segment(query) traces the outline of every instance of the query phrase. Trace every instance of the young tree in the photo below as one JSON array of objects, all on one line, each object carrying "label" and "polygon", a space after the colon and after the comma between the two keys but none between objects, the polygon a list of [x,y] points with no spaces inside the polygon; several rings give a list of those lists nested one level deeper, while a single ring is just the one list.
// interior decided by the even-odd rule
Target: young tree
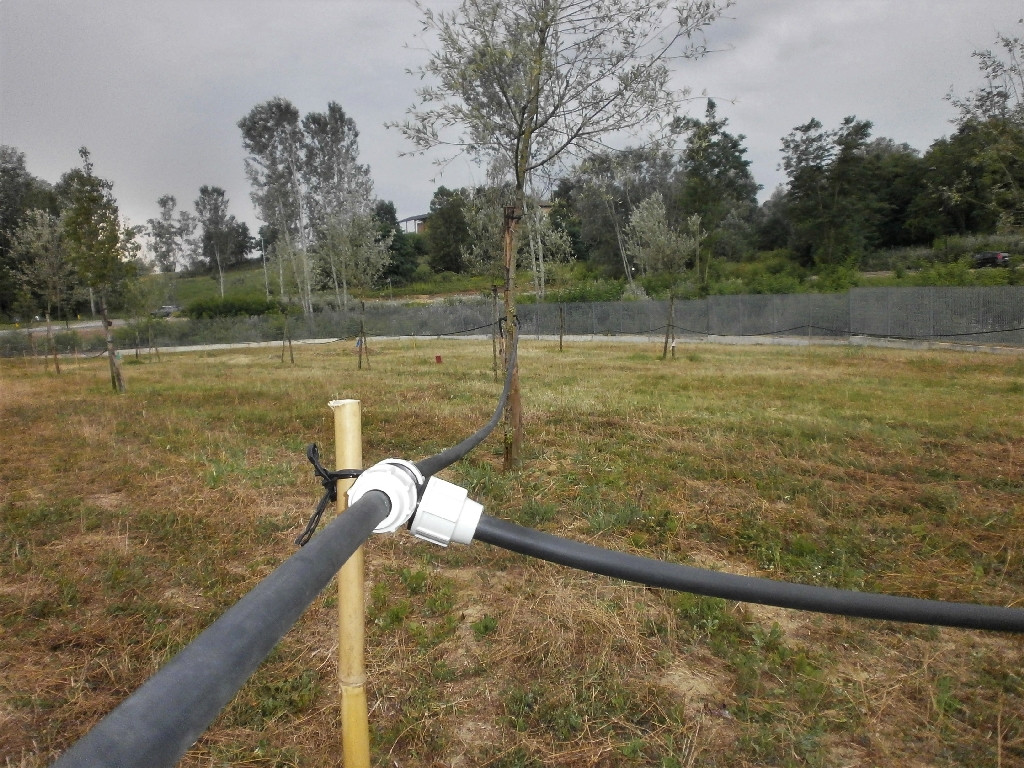
[{"label": "young tree", "polygon": [[119,392],[125,392],[124,381],[114,347],[111,325],[108,316],[108,297],[126,280],[132,277],[130,261],[137,253],[134,228],[122,227],[117,204],[112,194],[112,183],[94,175],[89,151],[83,146],[79,151],[82,161],[82,168],[69,171],[62,177],[57,190],[64,199],[64,211],[62,221],[63,237],[72,263],[83,282],[95,292],[98,298],[105,332],[112,387]]},{"label": "young tree", "polygon": [[503,239],[503,217],[502,212],[505,206],[514,203],[508,185],[479,187],[475,189],[462,191],[462,215],[465,222],[466,239],[461,246],[461,263],[467,271],[481,273],[502,269],[504,244]]},{"label": "young tree", "polygon": [[391,232],[383,232],[378,222],[367,213],[329,221],[318,241],[317,252],[322,266],[327,273],[334,287],[338,308],[348,309],[348,289],[350,285],[366,288],[373,286],[390,261]]},{"label": "young tree", "polygon": [[186,263],[191,245],[190,241],[197,227],[197,219],[187,210],[176,211],[177,201],[173,195],[164,195],[157,201],[160,208],[159,217],[147,220],[150,245],[158,270],[163,273],[175,273],[179,266]]},{"label": "young tree", "polygon": [[620,152],[600,152],[585,158],[576,168],[574,174],[574,201],[582,221],[581,234],[592,256],[613,270],[619,265],[632,291],[636,291],[633,280],[636,267],[632,262],[627,248],[625,228],[635,206],[657,193],[666,201],[665,212],[669,226],[677,224],[678,212],[672,205],[680,196],[678,190],[682,171],[675,153],[655,144],[651,147],[629,148]]},{"label": "young tree", "polygon": [[26,289],[41,297],[47,331],[47,350],[52,353],[56,372],[60,373],[59,359],[53,337],[51,317],[53,312],[63,306],[74,289],[75,272],[67,257],[61,235],[60,221],[51,214],[37,209],[30,211],[15,235],[14,250],[20,254],[22,262],[21,275]]},{"label": "young tree", "polygon": [[533,273],[535,294],[539,301],[543,301],[546,295],[546,264],[568,261],[572,259],[572,243],[564,230],[554,225],[537,197],[527,198],[524,214],[526,238],[529,246],[531,268]]},{"label": "young tree", "polygon": [[626,250],[632,260],[639,265],[642,273],[663,272],[681,272],[685,265],[686,253],[682,236],[668,225],[664,201],[660,193],[656,192],[633,209],[629,221],[626,234]]},{"label": "young tree", "polygon": [[[528,179],[551,169],[567,152],[595,150],[609,133],[648,131],[652,125],[663,125],[675,117],[686,94],[671,88],[669,65],[673,59],[699,56],[706,50],[698,35],[721,11],[716,0],[465,0],[453,12],[424,12],[425,28],[438,36],[438,44],[420,74],[437,82],[419,89],[420,106],[411,108],[408,120],[396,126],[422,151],[443,145],[507,168],[516,192],[516,206],[506,214],[505,282],[506,346],[510,353],[515,327],[514,288],[517,220],[523,209]],[[513,370],[512,390],[506,415],[506,468],[518,464],[522,433],[518,370]]]}]

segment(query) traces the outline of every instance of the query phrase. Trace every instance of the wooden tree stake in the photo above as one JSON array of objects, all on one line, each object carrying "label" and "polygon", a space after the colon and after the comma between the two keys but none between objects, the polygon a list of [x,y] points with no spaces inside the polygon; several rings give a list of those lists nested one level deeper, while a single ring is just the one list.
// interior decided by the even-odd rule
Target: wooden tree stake
[{"label": "wooden tree stake", "polygon": [[[670,300],[668,320],[666,327],[666,330],[662,358],[662,360],[665,360],[668,354],[670,334],[672,335],[674,341],[674,331],[673,327],[674,321],[674,296],[670,295]],[[674,343],[673,345],[673,357],[674,355]]]},{"label": "wooden tree stake", "polygon": [[[339,638],[339,680],[342,698],[341,707],[343,763],[346,768],[370,768],[368,713],[365,686],[364,647],[364,560],[363,547],[359,547],[342,567],[338,574]],[[361,401],[348,399],[331,401],[329,405],[335,415],[336,469],[362,469],[361,416]],[[339,480],[337,484],[337,510],[340,515],[347,506],[347,492],[354,480]]]}]

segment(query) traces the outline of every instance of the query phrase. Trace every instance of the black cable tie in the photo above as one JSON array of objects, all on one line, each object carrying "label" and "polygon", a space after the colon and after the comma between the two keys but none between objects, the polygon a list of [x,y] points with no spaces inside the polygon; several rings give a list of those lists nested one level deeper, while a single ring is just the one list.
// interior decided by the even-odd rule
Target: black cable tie
[{"label": "black cable tie", "polygon": [[305,528],[295,541],[296,545],[301,547],[308,543],[315,531],[329,503],[337,502],[337,480],[342,479],[352,479],[358,477],[363,471],[355,469],[339,470],[327,470],[320,461],[318,446],[314,443],[309,446],[306,453],[307,458],[313,466],[315,475],[320,478],[325,491],[317,505]]}]

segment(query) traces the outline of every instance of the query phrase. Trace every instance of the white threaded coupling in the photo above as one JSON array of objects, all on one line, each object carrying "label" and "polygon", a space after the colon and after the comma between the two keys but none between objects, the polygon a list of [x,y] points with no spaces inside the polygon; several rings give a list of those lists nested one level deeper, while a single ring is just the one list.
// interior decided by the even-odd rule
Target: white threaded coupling
[{"label": "white threaded coupling", "polygon": [[416,510],[419,487],[424,483],[423,476],[412,462],[399,459],[386,459],[363,471],[348,492],[348,501],[350,505],[371,490],[381,491],[390,498],[391,510],[387,518],[374,529],[373,533],[388,533],[393,532],[406,523]]},{"label": "white threaded coupling", "polygon": [[466,489],[435,477],[430,477],[410,527],[410,532],[418,538],[446,547],[452,541],[464,544],[471,544],[483,510],[482,505],[468,498],[468,493]]}]

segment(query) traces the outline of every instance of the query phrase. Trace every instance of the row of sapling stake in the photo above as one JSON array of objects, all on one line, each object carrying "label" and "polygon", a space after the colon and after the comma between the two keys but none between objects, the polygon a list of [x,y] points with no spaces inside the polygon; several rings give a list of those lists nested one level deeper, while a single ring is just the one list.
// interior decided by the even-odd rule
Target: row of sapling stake
[{"label": "row of sapling stake", "polygon": [[134,276],[133,260],[137,257],[140,247],[136,239],[137,229],[122,225],[117,204],[112,193],[112,183],[95,175],[88,150],[83,146],[79,151],[83,167],[65,173],[58,185],[58,191],[63,199],[62,234],[70,260],[83,283],[91,289],[98,300],[105,336],[112,386],[115,391],[125,392],[125,384],[114,346],[108,311],[108,298]]},{"label": "row of sapling stake", "polygon": [[373,187],[368,166],[358,164],[358,133],[354,122],[337,103],[331,102],[325,113],[310,113],[300,120],[299,111],[288,100],[278,97],[256,106],[238,124],[247,156],[244,165],[252,187],[251,197],[261,219],[278,234],[273,247],[283,274],[283,261],[288,260],[304,314],[313,313],[312,295],[320,274],[333,286],[339,308],[347,309],[349,286],[370,287],[390,262],[390,235],[383,234],[373,217]]},{"label": "row of sapling stake", "polygon": [[[437,13],[422,6],[425,34],[432,36],[429,61],[416,72],[431,83],[418,90],[419,103],[410,108],[408,120],[393,124],[422,152],[443,146],[488,164],[514,182],[515,200],[504,213],[504,278],[506,367],[516,328],[515,297],[515,260],[518,224],[523,216],[528,185],[536,178],[551,174],[568,156],[595,151],[613,134],[638,136],[651,143],[668,133],[689,93],[671,87],[671,63],[706,53],[703,31],[732,0],[463,0],[455,10]],[[505,468],[518,466],[522,441],[522,409],[516,368],[505,417]]]}]

